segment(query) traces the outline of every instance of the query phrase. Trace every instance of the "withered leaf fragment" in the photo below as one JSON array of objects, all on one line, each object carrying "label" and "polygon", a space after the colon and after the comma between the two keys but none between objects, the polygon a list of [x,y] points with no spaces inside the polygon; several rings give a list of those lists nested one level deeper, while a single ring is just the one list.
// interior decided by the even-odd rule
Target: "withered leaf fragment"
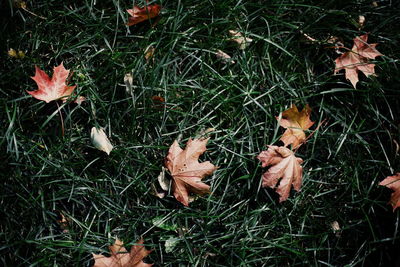
[{"label": "withered leaf fragment", "polygon": [[107,256],[97,254],[93,254],[93,257],[95,260],[93,267],[150,267],[154,264],[148,264],[142,261],[143,259],[151,253],[151,249],[150,251],[145,248],[143,244],[145,240],[141,239],[136,244],[132,246],[130,252],[125,249],[121,240],[116,239],[113,245],[109,246],[109,250],[111,255],[110,257],[105,257]]},{"label": "withered leaf fragment", "polygon": [[282,202],[286,200],[289,196],[292,185],[295,190],[298,191],[300,190],[302,183],[302,174],[303,170],[300,164],[304,161],[300,158],[296,157],[292,151],[285,147],[272,146],[268,146],[268,151],[262,151],[257,157],[262,163],[262,167],[272,166],[262,175],[262,186],[265,187],[275,188],[280,178],[282,178],[279,183],[279,185],[276,189],[276,191],[280,196],[279,201]]},{"label": "withered leaf fragment", "polygon": [[379,185],[388,187],[394,191],[391,195],[391,198],[389,203],[392,205],[393,209],[393,212],[396,208],[400,207],[400,173],[396,173],[395,175],[386,177],[384,180],[379,183]]},{"label": "withered leaf fragment", "polygon": [[367,77],[371,75],[375,75],[375,69],[374,71],[375,64],[371,64],[369,61],[370,59],[374,59],[378,56],[382,56],[382,54],[374,48],[379,44],[367,44],[368,34],[367,34],[354,38],[354,44],[351,50],[343,54],[335,60],[336,66],[334,72],[334,74],[345,68],[345,77],[350,81],[355,89],[356,85],[359,81],[358,76],[359,71],[363,72]]},{"label": "withered leaf fragment", "polygon": [[310,128],[314,123],[310,119],[311,109],[308,104],[307,104],[300,113],[296,106],[293,103],[292,107],[282,112],[281,119],[277,118],[279,121],[280,126],[286,128],[286,130],[280,139],[286,146],[292,143],[294,150],[298,147],[306,140],[306,136],[304,131]]},{"label": "withered leaf fragment", "polygon": [[144,53],[144,57],[145,57],[147,64],[152,58],[154,62],[154,58],[155,48],[152,46],[148,46],[145,51]]},{"label": "withered leaf fragment", "polygon": [[226,53],[223,51],[218,49],[215,54],[218,59],[221,60],[222,63],[226,64],[230,63],[228,64],[234,64],[235,62],[236,61],[232,60],[231,56]]},{"label": "withered leaf fragment", "polygon": [[229,33],[231,37],[230,40],[231,40],[237,43],[239,49],[242,50],[246,49],[250,44],[253,40],[251,38],[245,37],[242,34],[242,33],[235,30],[229,30]]},{"label": "withered leaf fragment", "polygon": [[18,56],[17,51],[12,48],[11,47],[8,51],[8,53],[9,57],[14,58],[18,58]]},{"label": "withered leaf fragment", "polygon": [[128,23],[125,25],[130,26],[131,26],[142,22],[156,17],[160,14],[161,6],[157,4],[151,4],[153,5],[148,5],[141,8],[136,5],[132,9],[128,9],[127,12],[132,16],[128,18]]},{"label": "withered leaf fragment", "polygon": [[103,129],[101,128],[92,127],[91,132],[91,139],[92,143],[97,149],[105,152],[109,155],[113,148],[113,145],[112,145]]},{"label": "withered leaf fragment", "polygon": [[184,150],[182,150],[176,140],[174,142],[171,146],[165,161],[165,165],[168,169],[173,179],[172,188],[176,199],[186,206],[189,204],[189,192],[202,195],[209,193],[210,186],[201,181],[204,177],[212,174],[216,169],[218,168],[208,161],[200,163],[198,161],[199,156],[206,151],[206,145],[209,139],[189,139]]}]

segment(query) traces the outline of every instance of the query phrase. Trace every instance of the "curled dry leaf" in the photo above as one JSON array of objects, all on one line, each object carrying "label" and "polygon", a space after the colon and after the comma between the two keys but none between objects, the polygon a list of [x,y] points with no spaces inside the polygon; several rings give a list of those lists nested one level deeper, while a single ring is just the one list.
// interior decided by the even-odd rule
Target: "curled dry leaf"
[{"label": "curled dry leaf", "polygon": [[165,167],[162,167],[162,170],[157,178],[158,181],[161,188],[165,191],[169,191],[170,186],[170,182],[165,176],[165,171],[166,171]]},{"label": "curled dry leaf", "polygon": [[331,228],[335,234],[335,235],[338,239],[341,235],[341,229],[339,223],[337,221],[333,221],[331,224]]},{"label": "curled dry leaf", "polygon": [[221,50],[218,49],[215,54],[219,60],[220,59],[223,63],[227,64],[226,63],[234,64],[235,62],[236,61],[232,60],[231,56],[230,56],[226,53]]},{"label": "curled dry leaf", "polygon": [[365,16],[361,15],[359,17],[358,23],[359,29],[363,28],[366,20]]},{"label": "curled dry leaf", "polygon": [[31,77],[37,84],[39,90],[33,91],[26,91],[35,98],[44,101],[48,103],[54,100],[62,99],[65,102],[68,97],[72,94],[76,86],[67,86],[66,82],[69,75],[69,70],[65,69],[62,62],[60,65],[54,68],[53,78],[51,78],[43,71],[39,67],[35,66],[36,71],[35,76]]},{"label": "curled dry leaf", "polygon": [[151,4],[153,5],[148,5],[142,8],[139,7],[135,5],[132,9],[128,9],[127,12],[132,16],[128,18],[128,23],[125,25],[130,26],[131,26],[142,22],[156,17],[160,14],[161,6],[157,4]]},{"label": "curled dry leaf", "polygon": [[124,79],[124,83],[126,88],[126,92],[131,94],[132,92],[133,94],[133,78],[132,74],[128,73],[126,75],[125,73]]},{"label": "curled dry leaf", "polygon": [[136,244],[132,246],[129,253],[124,247],[122,240],[116,239],[113,245],[108,247],[111,255],[109,258],[103,255],[93,254],[93,257],[95,260],[93,267],[149,267],[154,264],[148,264],[142,261],[142,260],[152,252],[148,250],[143,245],[144,241],[143,239],[139,240]]},{"label": "curled dry leaf", "polygon": [[58,218],[57,219],[56,221],[58,224],[63,233],[68,233],[69,231],[70,224],[70,220],[66,218],[63,212],[59,211],[55,211],[55,214],[56,212]]},{"label": "curled dry leaf", "polygon": [[279,121],[280,126],[286,128],[286,130],[280,139],[287,147],[290,144],[292,144],[294,149],[298,148],[306,139],[305,130],[309,129],[314,123],[310,119],[311,109],[308,104],[307,104],[300,113],[295,104],[293,104],[291,108],[286,110],[282,112],[281,119],[277,118]]},{"label": "curled dry leaf", "polygon": [[340,231],[341,229],[339,223],[337,221],[333,221],[331,224],[331,227],[334,232]]},{"label": "curled dry leaf", "polygon": [[13,2],[13,6],[17,8],[26,9],[27,7],[26,2],[21,0],[14,0]]},{"label": "curled dry leaf", "polygon": [[280,178],[282,178],[280,181],[276,191],[280,196],[279,201],[282,202],[286,200],[289,196],[292,185],[295,190],[298,191],[300,190],[302,183],[302,174],[303,170],[300,164],[304,161],[300,158],[296,157],[292,151],[285,147],[272,146],[268,146],[268,151],[262,151],[257,157],[262,163],[262,167],[272,166],[262,175],[262,186],[265,187],[275,188]]},{"label": "curled dry leaf", "polygon": [[8,51],[8,56],[12,58],[18,58],[18,55],[16,50],[12,48],[11,47]]},{"label": "curled dry leaf", "polygon": [[368,34],[366,34],[361,36],[354,38],[354,44],[351,50],[343,54],[335,60],[336,65],[334,73],[335,74],[344,68],[345,74],[346,79],[350,80],[350,81],[355,89],[356,85],[359,80],[358,77],[358,72],[360,71],[366,75],[367,77],[371,75],[375,75],[375,69],[374,71],[375,64],[371,64],[369,60],[374,59],[378,56],[382,56],[382,54],[374,48],[379,44],[367,44]]},{"label": "curled dry leaf", "polygon": [[76,104],[81,105],[85,100],[86,102],[86,97],[82,96],[78,96],[74,101]]},{"label": "curled dry leaf", "polygon": [[145,51],[144,53],[144,57],[145,57],[147,63],[152,59],[154,60],[153,56],[154,58],[155,48],[152,46],[148,46]]},{"label": "curled dry leaf", "polygon": [[159,190],[157,186],[156,187],[155,183],[152,183],[151,186],[151,194],[158,197],[158,198],[162,198],[161,199],[165,197],[166,195],[165,191],[161,190]]},{"label": "curled dry leaf", "polygon": [[162,108],[166,105],[165,100],[165,98],[164,97],[155,95],[156,96],[152,96],[151,99],[152,99],[154,108]]},{"label": "curled dry leaf", "polygon": [[112,149],[113,149],[113,145],[110,142],[105,133],[103,129],[98,129],[95,127],[94,126],[91,130],[91,140],[93,145],[98,149],[105,152],[109,155]]},{"label": "curled dry leaf", "polygon": [[190,203],[189,194],[190,192],[201,195],[209,193],[210,186],[201,181],[204,177],[212,174],[216,169],[218,168],[208,161],[200,163],[198,161],[199,156],[206,151],[206,145],[209,139],[189,139],[184,150],[182,150],[176,140],[174,142],[171,146],[165,161],[165,165],[168,169],[173,179],[172,188],[176,199],[186,206]]},{"label": "curled dry leaf", "polygon": [[242,33],[239,32],[235,30],[229,30],[229,33],[231,37],[230,39],[238,44],[238,48],[241,50],[243,50],[247,48],[253,40],[252,39],[247,37],[243,37]]},{"label": "curled dry leaf", "polygon": [[379,183],[379,185],[388,187],[394,191],[391,195],[391,198],[389,203],[392,205],[393,209],[393,212],[396,208],[400,207],[400,173],[396,173],[395,175],[386,177],[384,180]]},{"label": "curled dry leaf", "polygon": [[162,167],[162,171],[160,173],[157,178],[158,182],[158,186],[154,183],[152,183],[152,194],[158,197],[159,198],[164,198],[169,190],[170,186],[170,180],[165,177],[166,168]]}]

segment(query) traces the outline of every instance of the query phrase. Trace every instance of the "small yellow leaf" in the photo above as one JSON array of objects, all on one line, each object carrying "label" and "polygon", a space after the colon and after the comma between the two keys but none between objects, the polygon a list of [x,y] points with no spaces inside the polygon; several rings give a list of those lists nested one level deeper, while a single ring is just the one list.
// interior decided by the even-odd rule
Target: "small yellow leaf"
[{"label": "small yellow leaf", "polygon": [[[282,117],[279,121],[279,125],[287,129],[282,136],[280,140],[287,146],[292,143],[294,149],[298,147],[306,140],[306,136],[304,131],[310,128],[314,123],[310,119],[311,108],[307,104],[300,113],[295,104],[291,108],[284,111],[281,116]],[[279,119],[279,117],[276,118]]]},{"label": "small yellow leaf", "polygon": [[8,51],[8,55],[13,58],[17,58],[18,56],[16,51],[12,48],[11,47]]},{"label": "small yellow leaf", "polygon": [[18,58],[20,58],[21,59],[25,57],[25,53],[23,51],[19,50],[18,53]]}]

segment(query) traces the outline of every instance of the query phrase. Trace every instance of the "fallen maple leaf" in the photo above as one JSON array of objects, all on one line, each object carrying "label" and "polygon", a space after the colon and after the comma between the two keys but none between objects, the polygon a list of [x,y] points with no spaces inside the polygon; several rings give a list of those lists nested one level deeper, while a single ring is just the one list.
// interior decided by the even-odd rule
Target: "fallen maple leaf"
[{"label": "fallen maple leaf", "polygon": [[199,156],[206,151],[206,145],[209,139],[209,138],[206,139],[189,139],[184,150],[182,150],[176,140],[174,142],[171,146],[165,161],[165,165],[168,169],[173,179],[172,188],[176,199],[186,206],[189,204],[189,191],[201,195],[209,193],[210,186],[200,181],[206,176],[210,175],[218,168],[208,161],[200,163],[198,161]]},{"label": "fallen maple leaf", "polygon": [[262,176],[262,186],[265,187],[275,188],[280,178],[282,178],[276,191],[280,196],[279,201],[282,202],[286,200],[289,196],[292,184],[296,191],[300,190],[302,182],[302,167],[300,164],[304,161],[300,158],[296,157],[292,151],[285,147],[272,146],[268,146],[268,151],[262,151],[257,157],[262,163],[262,167],[271,166]]},{"label": "fallen maple leaf", "polygon": [[368,34],[367,34],[354,38],[354,44],[351,50],[343,54],[335,60],[336,65],[335,69],[334,74],[343,69],[345,69],[345,77],[350,81],[355,89],[356,85],[359,80],[358,77],[358,72],[360,71],[364,73],[367,77],[371,75],[375,75],[374,64],[369,63],[369,59],[374,59],[378,56],[382,56],[382,54],[374,48],[379,44],[367,44]]},{"label": "fallen maple leaf", "polygon": [[293,103],[292,107],[282,112],[281,119],[277,118],[279,121],[280,126],[286,128],[286,130],[280,139],[280,140],[284,142],[285,146],[292,144],[294,149],[298,148],[305,140],[306,138],[304,131],[310,128],[314,123],[310,119],[311,108],[307,104],[300,113],[297,108]]},{"label": "fallen maple leaf", "polygon": [[59,64],[61,65],[54,67],[53,77],[51,78],[43,71],[39,67],[35,66],[35,76],[31,77],[37,84],[39,90],[33,91],[26,91],[35,98],[44,101],[48,103],[54,100],[62,99],[65,103],[67,97],[71,95],[76,87],[76,85],[72,86],[67,86],[66,81],[69,75],[69,70],[64,69],[63,63]]},{"label": "fallen maple leaf", "polygon": [[161,6],[157,4],[151,4],[153,5],[148,5],[142,8],[139,7],[135,5],[132,9],[128,9],[127,12],[132,16],[128,18],[128,23],[125,25],[130,26],[131,26],[142,22],[156,17],[160,14]]},{"label": "fallen maple leaf", "polygon": [[391,198],[389,203],[393,206],[393,212],[396,208],[400,207],[400,173],[398,173],[393,176],[389,176],[379,183],[379,185],[388,187],[394,191],[391,195]]},{"label": "fallen maple leaf", "polygon": [[97,254],[93,254],[93,257],[95,260],[93,267],[149,267],[154,264],[147,264],[141,260],[152,252],[148,250],[143,246],[144,240],[140,239],[136,244],[132,246],[130,252],[125,249],[121,240],[116,239],[113,245],[108,247],[112,256],[108,257]]}]

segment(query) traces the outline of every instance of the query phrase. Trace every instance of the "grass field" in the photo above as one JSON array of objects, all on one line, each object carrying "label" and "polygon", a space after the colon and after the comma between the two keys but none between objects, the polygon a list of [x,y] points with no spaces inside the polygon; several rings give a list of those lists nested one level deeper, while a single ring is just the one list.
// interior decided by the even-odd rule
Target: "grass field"
[{"label": "grass field", "polygon": [[[159,21],[153,28],[148,21],[129,27],[125,26],[128,16],[126,9],[145,1],[66,1],[44,0],[27,1],[27,10],[11,7],[13,1],[7,0],[0,3],[0,105],[1,184],[0,191],[0,264],[4,266],[93,266],[92,253],[104,253],[117,236],[129,246],[144,236],[146,247],[154,250],[144,261],[160,266],[393,266],[400,263],[399,210],[393,212],[388,202],[392,191],[377,184],[386,177],[400,171],[398,149],[400,141],[400,77],[399,73],[400,5],[399,1],[381,1],[331,0],[177,1],[158,1],[163,7]],[[311,119],[317,123],[328,120],[296,154],[304,160],[304,180],[301,192],[292,191],[287,202],[280,203],[274,190],[261,188],[262,167],[256,157],[269,144],[278,144],[283,131],[275,117],[288,108],[295,103],[300,109],[307,103],[313,108]],[[209,160],[220,168],[204,180],[211,188],[212,194],[200,197],[186,208],[177,201],[171,193],[161,200],[152,194],[152,184],[156,183],[169,147],[179,137],[182,148],[190,137],[195,137],[208,128],[214,128],[206,152],[200,159]],[[375,59],[377,77],[361,76],[356,89],[341,75],[333,75],[337,52],[325,42],[332,36],[341,38],[347,48],[351,48],[355,37],[369,32],[369,43],[379,43],[377,48],[384,56]],[[32,78],[36,65],[48,73],[61,62],[73,72],[70,83],[77,86],[76,92],[88,99],[80,105],[68,101],[61,106],[66,134],[62,136],[60,118],[55,100],[48,104],[33,98],[26,92],[38,89]],[[109,155],[94,148],[90,141],[90,129],[95,126],[103,127],[115,148]],[[242,51],[229,39],[229,29],[239,30],[254,41]],[[214,55],[219,48],[233,57],[235,64],[225,64]],[[127,72],[133,76],[133,91],[127,91],[123,81]],[[27,55],[21,59],[11,58],[6,54],[10,47]],[[156,48],[153,58],[147,61],[143,55],[148,45]],[[68,220],[68,231],[64,231],[57,221],[62,213]],[[357,24],[359,15],[366,16],[366,24],[360,31]],[[163,97],[166,104],[160,105],[151,100],[153,96]],[[165,244],[168,239],[177,241],[175,247],[166,250]],[[334,222],[338,223],[340,230],[331,229]],[[319,41],[306,41],[305,34]]]}]

